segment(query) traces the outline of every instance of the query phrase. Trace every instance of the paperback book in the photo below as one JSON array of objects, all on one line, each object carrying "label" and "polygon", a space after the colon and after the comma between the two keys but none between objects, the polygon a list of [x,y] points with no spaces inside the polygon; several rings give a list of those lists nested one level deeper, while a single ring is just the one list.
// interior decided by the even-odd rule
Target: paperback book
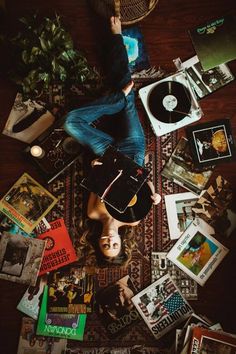
[{"label": "paperback book", "polygon": [[201,99],[213,92],[226,85],[235,79],[227,64],[221,64],[211,69],[204,71],[199,60],[197,54],[191,58],[183,62],[182,63],[180,58],[173,59],[173,61],[178,70],[185,70],[189,80],[190,84],[194,91],[198,99]]},{"label": "paperback book", "polygon": [[48,281],[48,288],[47,313],[64,313],[73,314],[84,313],[84,314],[93,312],[94,298],[94,276],[86,272],[85,268],[81,266],[74,265],[61,268],[56,271],[50,273]]},{"label": "paperback book", "polygon": [[168,251],[167,258],[169,259],[200,285],[203,286],[207,280],[221,262],[228,252],[228,249],[212,236],[203,228],[199,225],[192,223],[181,236],[169,252]]},{"label": "paperback book", "polygon": [[168,273],[140,292],[133,297],[132,300],[138,311],[141,316],[156,339],[160,338],[190,316],[193,311],[186,299],[184,298],[172,279]]},{"label": "paperback book", "polygon": [[215,120],[211,122],[207,122],[187,127],[186,130],[187,135],[190,145],[190,147],[195,165],[199,167],[204,166],[212,166],[224,162],[235,160],[236,154],[236,147],[233,136],[230,121],[229,119],[222,119],[218,120]]},{"label": "paperback book", "polygon": [[236,17],[233,15],[229,15],[225,16],[221,16],[215,19],[210,20],[190,30],[189,31],[190,36],[194,47],[202,66],[205,71],[215,67],[223,63],[226,63],[236,58]]},{"label": "paperback book", "polygon": [[132,302],[131,299],[135,294],[137,292],[128,274],[126,276],[122,278],[116,282],[110,285],[105,288],[100,289],[96,294],[96,302],[97,312],[109,336],[109,337],[113,338],[126,330],[128,326],[132,325],[133,323],[137,322],[140,318],[139,314]]},{"label": "paperback book", "polygon": [[48,287],[49,286],[45,285],[42,302],[40,310],[39,315],[36,332],[37,335],[47,336],[54,337],[67,338],[65,339],[83,340],[87,314],[83,314],[77,315],[79,317],[76,321],[76,326],[61,326],[53,324],[53,321],[51,324],[47,323],[48,321],[47,305],[48,297]]},{"label": "paperback book", "polygon": [[134,160],[118,151],[114,147],[110,146],[99,160],[100,164],[94,166],[88,176],[82,180],[80,185],[88,190],[93,192],[99,196],[106,203],[121,213],[125,211],[132,199],[142,186],[148,177],[149,171],[145,168],[137,164]]},{"label": "paperback book", "polygon": [[147,52],[144,41],[144,38],[140,29],[138,26],[133,26],[122,30],[122,33],[124,44],[126,48],[128,56],[129,66],[131,73],[139,71],[150,68],[149,58]]},{"label": "paperback book", "polygon": [[0,239],[0,279],[3,279],[19,283],[27,284],[35,286],[41,264],[44,251],[45,247],[45,241],[31,238],[22,237],[22,235],[14,235],[4,232]]},{"label": "paperback book", "polygon": [[213,168],[204,168],[200,169],[195,166],[192,156],[188,139],[181,137],[171,156],[164,166],[163,170],[161,172],[162,176],[166,177],[177,184],[198,195],[205,189],[208,182],[213,172]]},{"label": "paperback book", "polygon": [[50,223],[50,229],[44,233],[38,236],[37,238],[46,241],[46,246],[41,266],[39,274],[40,275],[47,273],[62,267],[76,261],[77,257],[68,232],[63,219],[57,219]]},{"label": "paperback book", "polygon": [[18,302],[17,309],[23,313],[37,321],[39,312],[41,299],[43,294],[44,288],[44,287],[47,283],[47,276],[45,275],[37,278],[37,281],[35,286],[29,286],[19,303]]},{"label": "paperback book", "polygon": [[20,335],[18,345],[17,354],[41,354],[45,353],[50,354],[62,354],[65,352],[67,341],[64,339],[52,337],[48,338],[43,336],[36,335],[36,321],[31,318],[23,317],[22,320]]},{"label": "paperback book", "polygon": [[57,203],[57,199],[52,194],[36,181],[32,177],[25,172],[14,184],[7,193],[0,201],[0,211],[2,212],[17,224],[21,228],[27,233],[31,233],[33,229],[37,226],[42,219],[53,207]]}]

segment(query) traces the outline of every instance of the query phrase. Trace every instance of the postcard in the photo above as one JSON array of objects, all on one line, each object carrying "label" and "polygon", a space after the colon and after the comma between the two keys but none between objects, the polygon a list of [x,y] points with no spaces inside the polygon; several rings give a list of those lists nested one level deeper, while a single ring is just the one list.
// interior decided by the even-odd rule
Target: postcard
[{"label": "postcard", "polygon": [[229,251],[228,249],[212,236],[203,228],[199,225],[192,223],[181,236],[169,252],[168,251],[167,258],[169,259],[193,279],[200,285],[203,286],[207,280],[217,267]]}]

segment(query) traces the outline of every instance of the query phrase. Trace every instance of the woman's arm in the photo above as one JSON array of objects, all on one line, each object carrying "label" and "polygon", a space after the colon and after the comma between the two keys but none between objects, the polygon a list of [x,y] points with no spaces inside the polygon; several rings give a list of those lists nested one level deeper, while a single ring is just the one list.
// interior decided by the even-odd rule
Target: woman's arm
[{"label": "woman's arm", "polygon": [[149,180],[148,179],[147,183],[150,188],[152,192],[152,196],[151,197],[153,201],[154,206],[155,205],[159,204],[161,200],[161,196],[157,193],[156,194],[155,189],[153,183]]},{"label": "woman's arm", "polygon": [[94,219],[99,219],[99,215],[97,205],[98,207],[98,198],[99,198],[95,193],[91,192],[89,196],[87,208],[87,214],[89,218]]}]

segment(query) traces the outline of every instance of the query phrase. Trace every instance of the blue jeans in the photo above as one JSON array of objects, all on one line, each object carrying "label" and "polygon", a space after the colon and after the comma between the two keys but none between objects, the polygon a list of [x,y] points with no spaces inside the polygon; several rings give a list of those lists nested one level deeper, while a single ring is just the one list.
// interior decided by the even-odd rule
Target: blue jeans
[{"label": "blue jeans", "polygon": [[[135,99],[133,89],[126,97],[121,89],[131,80],[128,65],[127,53],[123,43],[122,35],[113,35],[112,37],[109,54],[112,59],[111,66],[111,76],[117,80],[115,83],[117,91],[111,94],[98,99],[87,106],[73,110],[67,114],[64,128],[68,134],[78,140],[80,144],[89,148],[97,155],[101,156],[110,145],[114,146],[121,152],[131,158],[140,165],[144,165],[145,149],[145,139],[144,134],[135,105]],[[116,121],[121,114],[125,122],[125,126],[122,139],[116,139],[112,136],[94,127],[92,123],[104,115],[109,116],[113,116]],[[114,115],[119,112],[119,115]]]}]

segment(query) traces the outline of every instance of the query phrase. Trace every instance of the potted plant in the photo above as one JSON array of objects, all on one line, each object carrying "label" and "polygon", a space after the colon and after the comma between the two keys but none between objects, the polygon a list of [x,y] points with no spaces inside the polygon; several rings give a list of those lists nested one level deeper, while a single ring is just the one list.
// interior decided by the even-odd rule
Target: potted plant
[{"label": "potted plant", "polygon": [[24,29],[15,36],[11,41],[17,50],[16,52],[17,64],[14,69],[14,74],[10,76],[20,87],[24,98],[34,98],[47,94],[50,86],[56,83],[62,84],[65,88],[75,84],[85,86],[89,83],[98,83],[100,79],[98,72],[88,64],[88,62],[84,55],[78,50],[74,48],[73,40],[70,35],[62,25],[60,17],[56,14],[54,18],[45,17],[41,18],[36,14],[28,18],[24,17],[20,19]]}]

